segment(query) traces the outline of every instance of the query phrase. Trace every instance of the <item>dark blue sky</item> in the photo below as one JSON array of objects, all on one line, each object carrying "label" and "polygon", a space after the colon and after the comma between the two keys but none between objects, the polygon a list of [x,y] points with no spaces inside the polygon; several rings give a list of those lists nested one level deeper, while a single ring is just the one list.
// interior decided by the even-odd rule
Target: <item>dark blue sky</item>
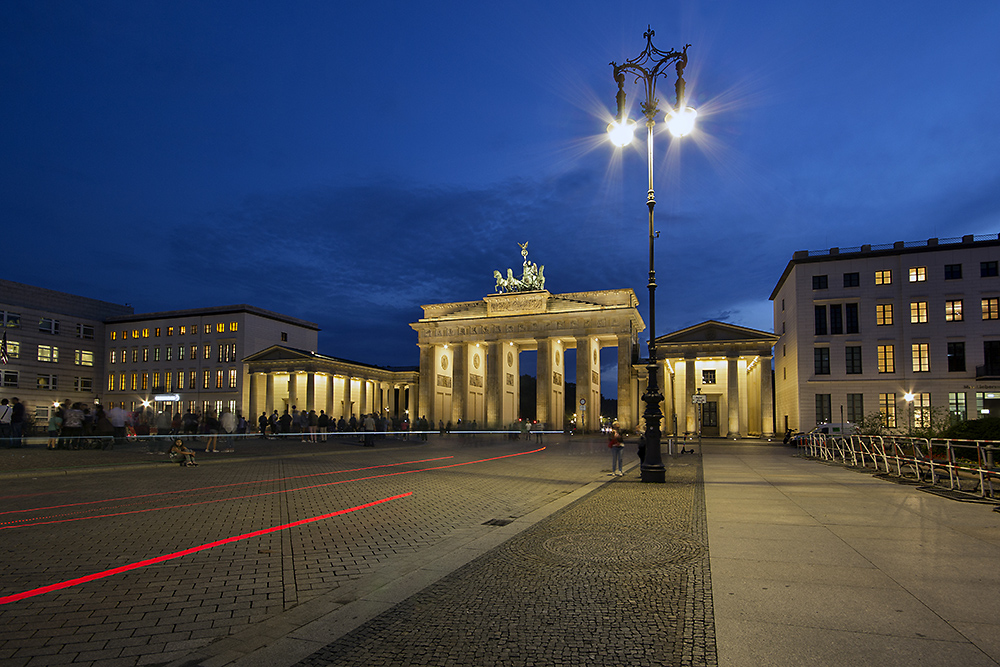
[{"label": "dark blue sky", "polygon": [[[0,5],[0,217],[3,229],[2,277],[155,311],[246,302],[320,323],[320,352],[377,364],[416,365],[415,333],[406,325],[421,316],[421,304],[478,299],[494,290],[493,270],[520,267],[519,242],[529,241],[530,259],[543,265],[552,292],[634,288],[646,313],[645,153],[642,141],[620,160],[603,135],[617,92],[609,63],[639,55],[648,22],[663,51],[692,43],[687,78],[692,102],[702,113],[698,134],[679,145],[657,135],[658,334],[713,318],[771,330],[769,294],[794,250],[1000,232],[1000,3],[990,0],[954,3],[862,1],[738,0],[621,3],[591,2],[148,2],[7,0]],[[672,102],[672,82],[661,81],[660,94]]]}]

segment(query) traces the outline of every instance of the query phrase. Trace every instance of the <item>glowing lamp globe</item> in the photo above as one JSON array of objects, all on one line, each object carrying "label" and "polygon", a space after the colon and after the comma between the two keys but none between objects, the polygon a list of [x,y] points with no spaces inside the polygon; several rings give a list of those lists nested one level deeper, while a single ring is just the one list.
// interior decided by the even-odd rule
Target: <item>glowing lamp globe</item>
[{"label": "glowing lamp globe", "polygon": [[636,125],[635,121],[630,119],[626,119],[620,122],[615,120],[606,127],[611,141],[615,146],[623,147],[627,145],[632,141]]},{"label": "glowing lamp globe", "polygon": [[694,129],[697,116],[697,111],[691,107],[685,107],[681,110],[671,110],[665,113],[665,121],[669,130],[674,137],[682,137],[691,133]]}]

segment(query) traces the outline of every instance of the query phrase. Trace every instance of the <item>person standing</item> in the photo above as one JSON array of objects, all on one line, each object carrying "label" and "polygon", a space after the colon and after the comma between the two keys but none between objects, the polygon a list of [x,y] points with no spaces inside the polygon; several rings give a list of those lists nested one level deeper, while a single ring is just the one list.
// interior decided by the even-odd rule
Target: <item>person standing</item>
[{"label": "person standing", "polygon": [[612,452],[612,464],[611,475],[618,476],[622,476],[623,455],[624,445],[623,437],[620,428],[619,423],[615,421],[610,432],[608,445]]},{"label": "person standing", "polygon": [[374,416],[372,414],[368,414],[364,420],[364,446],[369,447],[374,447],[375,432],[376,428]]},{"label": "person standing", "polygon": [[321,442],[326,442],[328,437],[328,433],[330,422],[330,417],[322,409],[317,419],[317,424]]},{"label": "person standing", "polygon": [[227,409],[225,409],[221,417],[220,422],[221,429],[225,435],[224,447],[228,451],[232,450],[233,446],[233,435],[236,431],[237,425],[237,420],[235,415]]},{"label": "person standing", "polygon": [[6,397],[0,400],[0,441],[4,447],[11,447],[11,439],[12,429],[11,424],[12,410]]},{"label": "person standing", "polygon": [[22,447],[22,441],[23,429],[25,421],[25,407],[16,396],[11,399],[11,442],[13,447],[18,448]]}]

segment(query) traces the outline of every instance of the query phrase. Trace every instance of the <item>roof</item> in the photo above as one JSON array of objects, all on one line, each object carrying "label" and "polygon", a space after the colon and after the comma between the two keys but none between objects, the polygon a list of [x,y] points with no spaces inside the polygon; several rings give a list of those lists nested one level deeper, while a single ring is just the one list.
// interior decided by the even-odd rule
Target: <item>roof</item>
[{"label": "roof", "polygon": [[309,329],[320,331],[320,326],[315,323],[245,304],[235,305],[144,313],[110,318],[105,322],[114,323],[135,322],[186,317],[199,317],[245,313],[290,324]]}]

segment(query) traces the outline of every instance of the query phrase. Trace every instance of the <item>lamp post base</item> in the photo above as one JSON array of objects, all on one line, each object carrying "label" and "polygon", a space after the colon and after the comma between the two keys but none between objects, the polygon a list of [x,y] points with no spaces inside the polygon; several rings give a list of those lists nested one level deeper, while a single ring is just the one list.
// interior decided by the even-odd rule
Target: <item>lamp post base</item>
[{"label": "lamp post base", "polygon": [[640,468],[641,478],[641,482],[648,483],[665,483],[665,466],[661,465],[654,465],[648,466],[642,465]]}]

